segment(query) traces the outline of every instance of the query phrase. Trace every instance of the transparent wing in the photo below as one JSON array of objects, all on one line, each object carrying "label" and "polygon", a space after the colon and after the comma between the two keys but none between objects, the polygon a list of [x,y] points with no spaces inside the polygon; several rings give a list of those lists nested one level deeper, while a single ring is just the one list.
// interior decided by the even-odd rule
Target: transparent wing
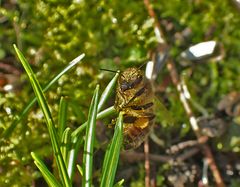
[{"label": "transparent wing", "polygon": [[158,121],[160,121],[162,123],[166,123],[170,125],[174,124],[175,123],[174,120],[173,116],[169,111],[164,105],[159,97],[155,96],[154,99],[154,108],[155,112],[154,112]]}]

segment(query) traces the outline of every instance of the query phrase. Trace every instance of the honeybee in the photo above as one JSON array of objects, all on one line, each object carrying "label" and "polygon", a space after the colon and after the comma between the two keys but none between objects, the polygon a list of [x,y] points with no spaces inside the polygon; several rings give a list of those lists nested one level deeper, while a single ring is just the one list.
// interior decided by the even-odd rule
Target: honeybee
[{"label": "honeybee", "polygon": [[124,71],[120,73],[118,80],[116,92],[115,107],[117,111],[123,113],[123,127],[124,139],[123,141],[124,149],[129,149],[136,148],[140,146],[149,133],[151,128],[153,125],[155,116],[153,112],[154,102],[153,103],[154,98],[153,89],[152,91],[151,83],[144,77],[143,73],[140,69],[136,68],[129,68]]}]

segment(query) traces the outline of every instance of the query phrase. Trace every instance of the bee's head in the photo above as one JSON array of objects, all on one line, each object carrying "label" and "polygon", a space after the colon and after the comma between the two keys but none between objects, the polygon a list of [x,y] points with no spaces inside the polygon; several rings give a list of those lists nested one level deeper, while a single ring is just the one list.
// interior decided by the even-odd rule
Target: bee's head
[{"label": "bee's head", "polygon": [[129,68],[127,69],[120,74],[119,81],[119,86],[120,84],[121,91],[125,91],[133,88],[137,85],[142,81],[143,77],[141,70],[140,70],[137,68]]}]

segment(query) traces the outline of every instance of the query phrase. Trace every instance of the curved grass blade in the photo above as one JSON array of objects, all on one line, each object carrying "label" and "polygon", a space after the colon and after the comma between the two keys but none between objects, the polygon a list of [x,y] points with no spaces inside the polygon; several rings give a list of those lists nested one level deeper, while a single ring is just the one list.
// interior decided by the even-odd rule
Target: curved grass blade
[{"label": "curved grass blade", "polygon": [[103,166],[103,172],[101,182],[101,187],[109,187],[113,186],[115,178],[116,171],[118,163],[120,151],[121,149],[123,138],[123,115],[120,111],[117,121],[113,138],[109,149],[105,155]]},{"label": "curved grass blade", "polygon": [[[29,101],[29,102],[23,110],[20,115],[16,116],[14,121],[13,122],[0,136],[2,138],[6,138],[10,137],[11,134],[14,130],[18,123],[20,123],[28,113],[34,104],[36,103],[37,99],[35,96],[34,98]],[[73,60],[58,74],[51,80],[49,81],[43,89],[43,92],[47,91],[54,83],[56,83],[59,78],[68,71],[74,66],[78,63],[84,58],[85,54],[81,54]]]},{"label": "curved grass blade", "polygon": [[57,134],[48,105],[43,93],[43,91],[38,81],[35,76],[35,75],[27,61],[23,55],[18,49],[15,44],[14,47],[18,57],[22,64],[28,76],[33,89],[37,98],[39,106],[40,106],[45,118],[50,137],[52,143],[52,147],[54,152],[55,157],[61,179],[64,186],[69,187],[71,186],[70,180],[68,176],[67,170],[60,150],[59,140]]},{"label": "curved grass blade", "polygon": [[116,183],[113,187],[122,187],[124,182],[124,179],[122,179]]},{"label": "curved grass blade", "polygon": [[[98,112],[101,110],[104,104],[111,94],[111,93],[115,86],[119,76],[120,71],[117,71],[116,75],[113,78],[109,83],[103,92],[100,98],[98,106]],[[113,106],[97,114],[97,119],[100,119],[112,114],[115,113],[115,110]],[[75,130],[72,134],[72,136],[73,138],[77,136],[86,128],[87,122],[86,122],[83,124]]]},{"label": "curved grass blade", "polygon": [[101,110],[107,99],[108,99],[112,92],[115,86],[119,76],[120,71],[117,71],[117,72],[113,78],[109,83],[103,92],[100,98],[98,106],[98,113]]},{"label": "curved grass blade", "polygon": [[71,143],[71,130],[68,126],[64,131],[62,135],[61,146],[61,152],[66,166],[68,162],[69,157],[68,159],[68,156],[69,152]]},{"label": "curved grass blade", "polygon": [[[68,173],[70,177],[70,180],[73,177],[75,169],[76,160],[79,149],[82,142],[82,140],[78,140],[81,138],[79,138],[81,134],[85,129],[87,125],[87,122],[86,122],[82,125],[72,133],[71,137],[71,141],[73,146],[71,150],[69,151],[68,162]],[[97,115],[97,119],[101,119],[106,117],[107,116],[111,115],[115,113],[115,110],[113,106],[101,112]]]},{"label": "curved grass blade", "polygon": [[[116,111],[114,107],[115,106],[112,106],[108,108],[101,112],[97,114],[97,119],[102,119],[106,117],[116,113]],[[84,123],[76,129],[74,130],[72,134],[72,138],[74,138],[78,136],[86,127],[87,126],[87,122]]]},{"label": "curved grass blade", "polygon": [[75,138],[70,140],[71,142],[71,149],[69,150],[68,157],[68,165],[67,163],[68,174],[71,180],[72,180],[73,177],[75,173],[76,163],[77,157],[80,147],[83,142],[83,139],[77,138]]},{"label": "curved grass blade", "polygon": [[64,131],[66,127],[67,115],[67,108],[68,104],[66,98],[62,97],[61,96],[59,109],[58,116],[58,121],[59,119],[58,126],[58,133],[60,138],[61,138]]},{"label": "curved grass blade", "polygon": [[[71,178],[72,178],[74,174],[75,168],[76,159],[80,145],[78,138],[80,133],[86,128],[87,124],[87,122],[86,122],[77,129],[77,130],[72,133],[72,144],[75,145],[76,143],[76,146],[72,146],[74,147],[70,150],[69,156],[68,169],[68,173],[70,177]],[[117,79],[119,75],[119,71],[115,76],[110,82],[106,88],[101,96],[99,103],[101,104],[100,108],[98,104],[98,112],[104,104],[107,99],[108,99],[110,95],[112,90],[113,90],[116,83]],[[102,118],[113,113],[116,110],[112,107],[108,109],[110,110],[105,110],[97,115],[97,119]]]},{"label": "curved grass blade", "polygon": [[44,163],[35,153],[31,152],[31,155],[34,160],[35,165],[36,165],[41,172],[45,180],[48,184],[49,186],[54,187],[62,187],[62,186],[54,176],[48,169]]},{"label": "curved grass blade", "polygon": [[[109,157],[111,144],[108,144],[105,155],[103,165],[102,169],[103,168],[104,171],[104,167],[105,169],[107,163],[109,160],[110,159],[111,159],[110,155]],[[118,126],[115,126],[115,131],[117,127]],[[114,138],[114,137],[113,136],[113,138]],[[113,142],[113,139],[112,140]]]},{"label": "curved grass blade", "polygon": [[83,176],[83,171],[82,167],[78,164],[77,163],[77,168],[81,176]]},{"label": "curved grass blade", "polygon": [[82,186],[87,187],[91,187],[92,183],[92,176],[93,156],[93,152],[95,136],[96,121],[97,115],[98,100],[99,94],[99,85],[97,85],[96,89],[95,89],[93,98],[91,103],[89,112],[87,125],[86,132],[86,138],[84,146],[83,163],[83,175]]}]

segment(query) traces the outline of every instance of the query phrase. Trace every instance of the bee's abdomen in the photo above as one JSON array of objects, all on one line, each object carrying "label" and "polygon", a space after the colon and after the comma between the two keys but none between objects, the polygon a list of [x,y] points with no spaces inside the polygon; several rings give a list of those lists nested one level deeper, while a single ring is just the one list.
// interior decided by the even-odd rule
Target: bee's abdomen
[{"label": "bee's abdomen", "polygon": [[115,105],[116,110],[124,113],[123,119],[124,127],[123,125],[124,135],[124,149],[134,148],[138,147],[142,143],[149,132],[153,123],[153,120],[155,116],[153,112],[154,103],[153,102],[153,93],[152,89],[151,84],[146,78],[144,78],[143,74],[139,69],[135,68],[130,68],[122,72],[118,80],[117,92],[116,96]]},{"label": "bee's abdomen", "polygon": [[124,121],[123,119],[124,125],[124,148],[127,149],[135,148],[139,146],[144,140],[149,133],[152,125],[153,124],[153,120],[155,116],[154,114],[150,113],[146,113],[146,116],[141,117],[141,116],[136,117],[132,116],[124,116]]},{"label": "bee's abdomen", "polygon": [[128,130],[126,134],[124,134],[124,139],[123,146],[124,144],[124,149],[131,149],[136,148],[141,145],[149,133],[150,129],[150,128],[148,125],[146,128],[142,129],[138,127],[134,126],[131,126]]}]

